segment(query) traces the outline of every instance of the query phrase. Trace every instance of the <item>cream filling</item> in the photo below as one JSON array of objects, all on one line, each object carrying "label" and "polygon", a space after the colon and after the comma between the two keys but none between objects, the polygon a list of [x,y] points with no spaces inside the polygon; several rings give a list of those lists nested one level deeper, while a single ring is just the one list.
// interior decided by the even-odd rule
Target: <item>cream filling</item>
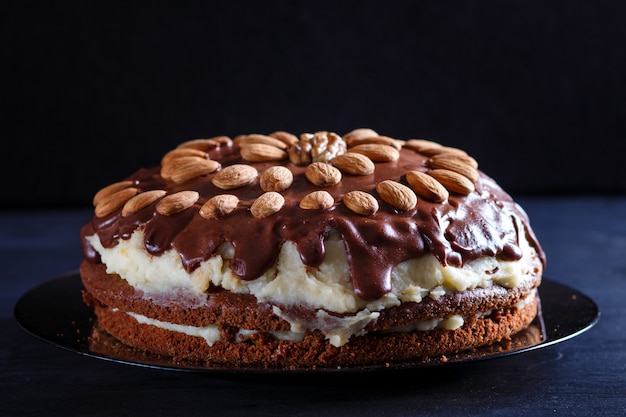
[{"label": "cream filling", "polygon": [[[219,328],[217,325],[211,325],[200,327],[176,324],[152,319],[137,313],[128,312],[127,314],[134,318],[141,324],[149,325],[171,331],[182,333],[191,336],[202,337],[210,347],[221,339]],[[442,328],[448,330],[454,330],[462,326],[464,322],[463,318],[457,315],[453,315],[443,319],[436,319],[418,322],[410,326],[404,326],[387,332],[394,332],[425,331],[437,328]],[[347,325],[345,329],[359,329],[355,332],[348,331],[342,332],[337,328],[325,334],[331,345],[339,347],[347,343],[352,335],[361,335],[366,333],[359,325],[352,327]],[[302,341],[306,333],[303,331],[268,331],[274,338],[279,340]],[[260,332],[255,330],[240,329],[237,334],[235,340],[241,342]]]},{"label": "cream filling", "polygon": [[129,239],[120,239],[113,248],[104,248],[96,234],[86,238],[100,255],[108,273],[119,275],[132,286],[157,302],[172,294],[183,297],[193,303],[202,304],[206,298],[206,291],[210,284],[238,293],[254,295],[260,302],[275,305],[300,305],[340,313],[359,313],[361,321],[375,320],[371,313],[407,302],[421,302],[424,297],[439,299],[443,294],[499,285],[508,288],[515,288],[528,276],[532,274],[533,260],[538,255],[522,235],[519,236],[523,257],[518,261],[507,262],[491,257],[483,257],[467,263],[461,268],[442,266],[434,256],[429,254],[400,263],[392,271],[392,291],[376,301],[364,301],[355,293],[350,281],[348,261],[344,245],[337,234],[332,234],[326,242],[326,255],[323,263],[317,268],[310,268],[302,263],[295,244],[288,241],[282,245],[276,264],[255,280],[245,281],[234,275],[229,267],[232,256],[232,246],[223,244],[218,254],[203,262],[190,275],[184,268],[178,252],[171,249],[158,256],[151,255],[145,250],[143,230],[137,229]]},{"label": "cream filling", "polygon": [[[363,335],[367,333],[364,329],[369,322],[378,318],[379,313],[362,311],[353,316],[343,317],[334,317],[322,310],[318,311],[316,320],[306,323],[296,321],[283,314],[278,307],[273,307],[274,313],[291,323],[291,331],[266,331],[277,340],[302,341],[307,333],[316,329],[322,332],[331,345],[339,347],[347,343],[352,336]],[[155,326],[162,329],[204,338],[209,347],[222,339],[217,325],[211,325],[200,327],[170,323],[149,318],[143,315],[131,312],[126,312],[141,324]],[[459,315],[452,314],[445,317],[419,321],[414,322],[405,326],[399,326],[383,331],[383,333],[396,333],[420,331],[428,331],[436,329],[443,329],[451,331],[461,328],[467,319]],[[240,342],[245,340],[260,332],[255,330],[239,329],[234,340]],[[535,289],[527,296],[514,305],[518,310],[534,300],[537,290]],[[493,310],[476,314],[477,317],[488,317]]]}]

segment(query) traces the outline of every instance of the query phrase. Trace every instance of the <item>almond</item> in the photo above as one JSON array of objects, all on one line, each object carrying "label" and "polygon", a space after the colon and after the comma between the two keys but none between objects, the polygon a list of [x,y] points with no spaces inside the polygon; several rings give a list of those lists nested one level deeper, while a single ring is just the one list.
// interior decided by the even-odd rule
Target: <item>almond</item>
[{"label": "almond", "polygon": [[93,198],[92,203],[95,207],[103,199],[123,189],[128,188],[134,184],[131,180],[125,180],[127,181],[122,181],[114,183],[104,187],[95,194]]},{"label": "almond", "polygon": [[350,175],[368,175],[373,173],[375,169],[375,166],[373,162],[370,158],[363,154],[352,152],[348,152],[332,159],[331,162],[334,166],[338,168],[343,172]]},{"label": "almond", "polygon": [[170,177],[171,180],[178,184],[183,183],[191,179],[214,172],[221,166],[220,163],[214,160],[208,160],[195,157],[187,163],[179,166],[171,172]]},{"label": "almond", "polygon": [[177,148],[191,148],[205,151],[208,150],[213,149],[222,145],[230,145],[233,141],[227,136],[216,136],[216,137],[205,139],[195,139],[184,142],[178,145]]},{"label": "almond", "polygon": [[194,169],[201,166],[213,166],[216,164],[220,164],[216,161],[208,160],[203,157],[193,156],[179,156],[181,157],[172,158],[166,161],[161,167],[160,175],[165,179],[171,180],[174,173],[179,170],[185,170],[189,168]]},{"label": "almond", "polygon": [[272,215],[279,211],[283,206],[285,201],[283,196],[277,192],[269,191],[271,192],[266,192],[257,198],[253,203],[250,208],[252,215],[257,218],[264,218]]},{"label": "almond", "polygon": [[343,202],[346,207],[355,213],[367,216],[375,214],[378,210],[379,206],[378,202],[375,197],[370,194],[363,191],[356,190],[347,193],[343,198]]},{"label": "almond", "polygon": [[263,172],[260,178],[259,183],[262,190],[267,191],[273,191],[280,192],[290,187],[293,182],[293,173],[287,168],[283,166],[272,166]]},{"label": "almond", "polygon": [[412,210],[417,205],[417,196],[412,189],[398,182],[391,180],[383,180],[375,187],[382,200],[402,211]]},{"label": "almond", "polygon": [[464,154],[447,153],[445,152],[434,154],[436,155],[431,156],[430,160],[432,161],[444,159],[454,159],[462,162],[469,165],[475,169],[479,168],[478,167],[478,162],[472,157],[470,155]]},{"label": "almond", "polygon": [[466,177],[456,172],[445,169],[434,169],[427,172],[450,191],[459,194],[466,195],[475,190],[474,183]]},{"label": "almond", "polygon": [[382,144],[394,147],[394,148],[399,149],[402,147],[403,142],[386,136],[374,136],[370,137],[356,138],[350,139],[347,143],[348,147],[351,147],[362,144]]},{"label": "almond", "polygon": [[358,128],[346,133],[343,137],[344,141],[347,143],[358,140],[366,138],[379,136],[375,130],[368,128]]},{"label": "almond", "polygon": [[212,197],[203,204],[199,211],[200,216],[206,219],[212,219],[224,216],[230,213],[236,209],[239,202],[239,200],[237,196],[230,194],[221,194]]},{"label": "almond", "polygon": [[165,196],[157,203],[156,208],[157,213],[167,216],[181,212],[194,205],[199,197],[198,191],[186,190]]},{"label": "almond", "polygon": [[409,185],[418,196],[435,203],[440,203],[448,199],[449,193],[447,189],[438,181],[433,177],[421,171],[408,171],[406,174],[406,179]]},{"label": "almond", "polygon": [[411,139],[405,142],[404,147],[415,151],[428,156],[435,154],[439,150],[444,147],[442,145],[436,142],[424,139]]},{"label": "almond", "polygon": [[284,142],[278,139],[273,137],[260,134],[250,134],[238,138],[237,143],[242,147],[246,146],[250,144],[265,144],[276,147],[282,149],[287,149],[288,145]]},{"label": "almond", "polygon": [[286,151],[275,146],[264,143],[252,143],[244,145],[241,149],[241,155],[243,159],[252,162],[257,162],[278,161],[287,158],[288,155]]},{"label": "almond", "polygon": [[326,191],[315,191],[308,194],[300,201],[299,206],[300,208],[308,210],[323,209],[328,209],[334,205],[334,200],[331,194]]},{"label": "almond", "polygon": [[161,160],[161,164],[164,165],[173,159],[191,156],[200,158],[205,159],[209,159],[208,154],[204,151],[198,149],[192,148],[177,148],[172,150],[165,154]]},{"label": "almond", "polygon": [[253,166],[242,164],[235,164],[224,168],[215,174],[212,180],[213,185],[219,188],[227,190],[232,189],[239,188],[249,184],[257,178],[258,174],[257,170]]},{"label": "almond", "polygon": [[342,176],[340,170],[324,162],[314,162],[305,168],[305,176],[312,184],[323,187],[337,185],[341,180]]},{"label": "almond", "polygon": [[369,157],[372,161],[377,162],[385,162],[396,161],[399,157],[399,150],[392,146],[375,143],[367,143],[354,146],[350,148],[350,152],[353,152],[363,154]]},{"label": "almond", "polygon": [[295,143],[299,141],[298,137],[290,133],[283,131],[277,131],[270,133],[268,136],[275,138],[280,140],[289,146],[293,145]]},{"label": "almond", "polygon": [[121,213],[122,217],[126,217],[139,211],[144,208],[148,206],[166,194],[166,190],[151,190],[136,195],[128,200],[124,205]]},{"label": "almond", "polygon": [[431,168],[436,169],[445,169],[456,172],[468,178],[474,183],[478,182],[479,178],[479,173],[475,168],[459,159],[451,158],[436,158],[429,161]]},{"label": "almond", "polygon": [[122,207],[128,200],[135,196],[138,192],[137,188],[132,187],[130,188],[125,188],[107,196],[100,199],[95,207],[95,213],[96,217],[103,217],[107,216],[111,214]]}]

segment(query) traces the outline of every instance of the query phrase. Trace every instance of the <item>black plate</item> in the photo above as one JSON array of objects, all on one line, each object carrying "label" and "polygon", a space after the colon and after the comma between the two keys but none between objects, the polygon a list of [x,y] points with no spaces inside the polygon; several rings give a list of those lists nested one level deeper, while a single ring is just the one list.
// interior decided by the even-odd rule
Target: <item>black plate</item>
[{"label": "black plate", "polygon": [[489,359],[526,352],[559,343],[578,335],[592,327],[599,320],[600,312],[594,301],[585,295],[562,284],[544,278],[540,288],[541,312],[529,328],[515,336],[508,342],[456,355],[448,355],[423,361],[352,367],[290,370],[209,366],[203,364],[174,361],[168,357],[138,351],[122,344],[105,333],[98,330],[92,309],[83,304],[81,294],[83,287],[77,271],[44,283],[32,289],[22,296],[15,306],[14,316],[24,330],[34,336],[58,347],[89,356],[126,364],[170,370],[202,372],[255,373],[312,373],[340,372],[344,373],[399,369],[410,369]]}]

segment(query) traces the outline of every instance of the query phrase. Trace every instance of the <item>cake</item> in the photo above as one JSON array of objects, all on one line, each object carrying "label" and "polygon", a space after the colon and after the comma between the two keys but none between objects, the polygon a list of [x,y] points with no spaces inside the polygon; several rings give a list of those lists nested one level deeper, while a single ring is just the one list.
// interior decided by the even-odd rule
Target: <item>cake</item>
[{"label": "cake", "polygon": [[358,128],[342,135],[325,130],[297,135],[283,131],[187,140],[167,151],[158,165],[140,170],[99,190],[93,198],[94,215],[81,229],[83,260],[80,267],[84,302],[94,309],[97,330],[136,350],[211,366],[263,369],[313,369],[397,364],[450,355],[506,341],[529,326],[540,312],[539,288],[546,260],[524,210],[491,178],[479,169],[476,159],[463,150],[426,139],[400,139],[384,136],[370,128]]}]

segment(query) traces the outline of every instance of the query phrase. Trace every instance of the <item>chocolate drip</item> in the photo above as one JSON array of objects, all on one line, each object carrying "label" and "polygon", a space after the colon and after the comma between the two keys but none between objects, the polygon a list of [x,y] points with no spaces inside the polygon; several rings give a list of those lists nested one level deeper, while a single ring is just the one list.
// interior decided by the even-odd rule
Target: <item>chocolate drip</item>
[{"label": "chocolate drip", "polygon": [[[155,213],[156,202],[126,217],[117,212],[102,218],[95,217],[81,230],[85,257],[95,262],[99,258],[84,238],[97,232],[104,247],[113,247],[119,239],[127,239],[136,228],[144,228],[146,250],[156,256],[169,249],[175,249],[180,255],[184,266],[189,273],[218,252],[220,245],[230,242],[235,250],[230,263],[232,272],[244,280],[254,280],[274,264],[284,241],[294,242],[305,265],[312,267],[319,266],[325,255],[324,241],[333,229],[343,238],[348,257],[352,284],[357,294],[365,300],[376,300],[391,291],[391,271],[394,266],[406,260],[431,253],[444,265],[460,266],[482,256],[496,256],[504,260],[517,260],[522,254],[518,244],[518,233],[525,233],[545,263],[543,253],[530,227],[526,214],[493,180],[481,172],[475,191],[466,196],[452,193],[446,202],[439,204],[419,199],[416,208],[406,212],[399,212],[379,199],[380,210],[372,216],[361,216],[350,211],[341,202],[343,195],[352,190],[363,190],[377,197],[375,189],[377,183],[385,179],[404,182],[404,175],[408,169],[425,170],[427,157],[407,149],[402,149],[398,161],[377,163],[374,174],[362,176],[344,175],[339,185],[323,188],[314,186],[304,179],[304,168],[282,161],[296,177],[291,187],[282,193],[286,203],[279,212],[267,218],[259,219],[252,216],[248,208],[262,192],[257,181],[235,190],[222,191],[211,183],[212,174],[199,177],[182,184],[175,184],[160,177],[160,167],[139,170],[129,177],[141,191],[164,188],[169,194],[184,190],[197,190],[201,197],[195,205],[177,214],[166,216]],[[205,219],[199,215],[199,208],[208,198],[221,193],[236,194],[240,200],[238,208],[233,212],[218,219]],[[330,210],[303,210],[297,205],[304,195],[322,188],[333,194],[336,204]],[[255,167],[260,173],[276,163],[250,163],[242,160],[235,145],[211,148],[210,155],[224,166],[237,163],[246,163]]]}]

